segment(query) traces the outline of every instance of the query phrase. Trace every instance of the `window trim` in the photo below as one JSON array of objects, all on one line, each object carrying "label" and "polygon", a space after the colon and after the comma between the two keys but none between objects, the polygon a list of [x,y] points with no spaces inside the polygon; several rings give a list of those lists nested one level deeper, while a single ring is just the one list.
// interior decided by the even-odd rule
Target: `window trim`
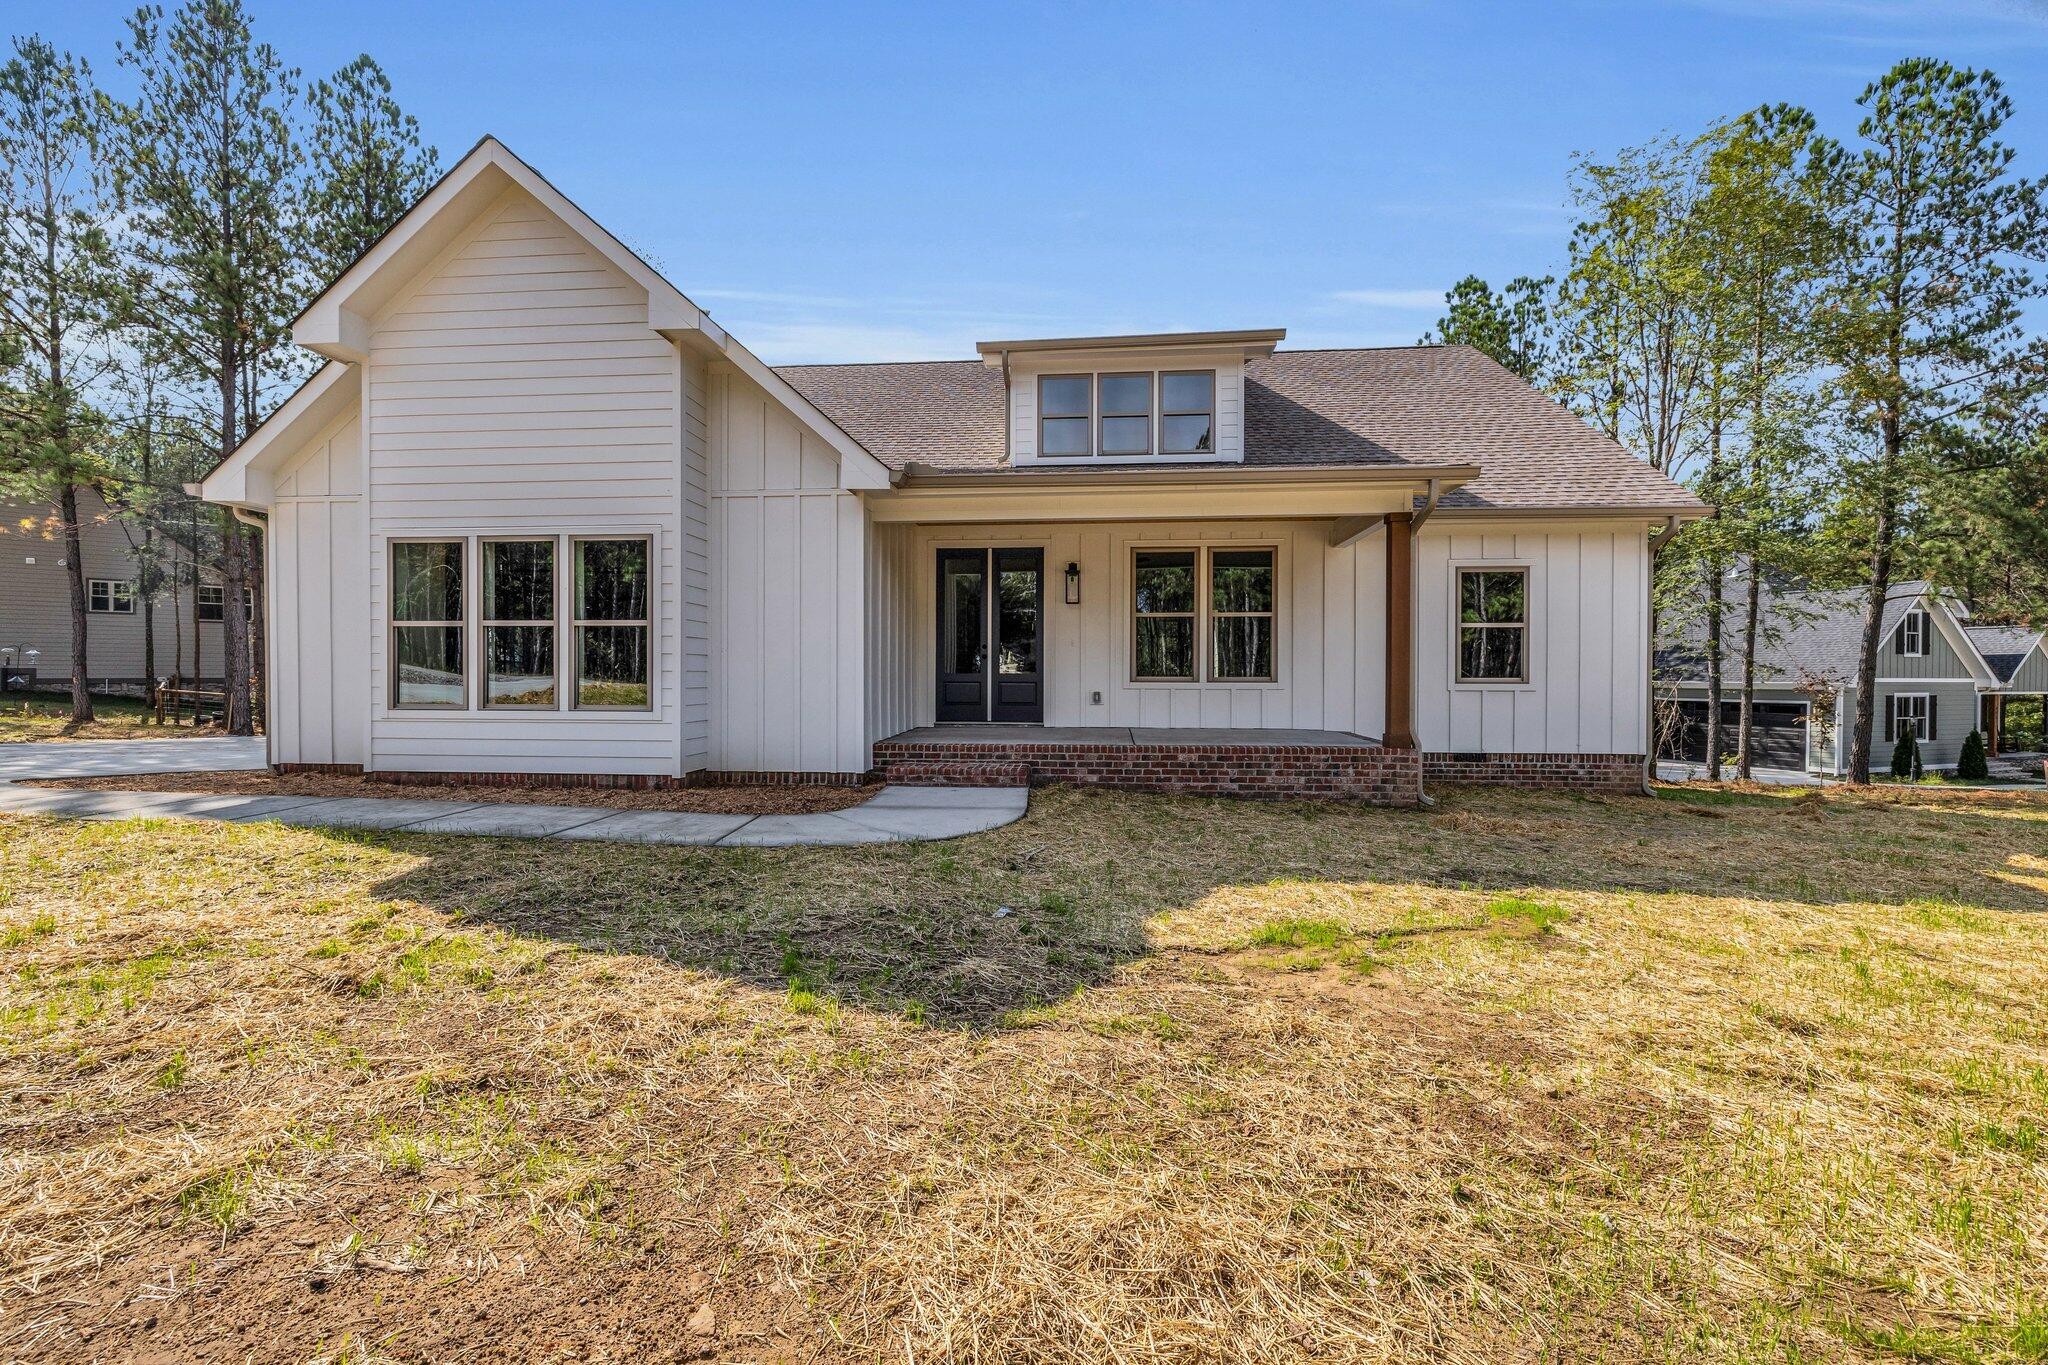
[{"label": "window trim", "polygon": [[[1902,617],[1896,630],[1897,653],[1900,657],[1915,658],[1929,657],[1932,627],[1931,614],[1924,608],[1917,606],[1908,610]],[[1909,624],[1913,626],[1914,649],[1906,649],[1907,637],[1907,628]]]},{"label": "window trim", "polygon": [[[565,575],[563,588],[569,595],[567,618],[570,632],[567,642],[570,653],[566,674],[568,686],[563,700],[568,711],[635,715],[654,713],[657,668],[656,643],[653,627],[660,584],[654,556],[654,534],[646,532],[593,532],[567,534],[569,574]],[[584,542],[639,541],[645,548],[644,562],[647,576],[646,615],[636,620],[589,620],[578,615],[576,574],[578,546]],[[581,668],[580,631],[586,627],[640,627],[645,633],[646,701],[638,705],[584,704],[580,699]]]},{"label": "window trim", "polygon": [[[396,712],[457,713],[475,711],[472,685],[476,668],[476,638],[467,619],[475,598],[472,560],[480,560],[472,548],[475,537],[449,534],[388,537],[384,544],[386,644],[386,709]],[[396,618],[394,594],[397,585],[391,569],[393,547],[405,544],[453,544],[459,547],[463,578],[463,612],[458,620],[400,621]],[[459,653],[463,663],[462,696],[457,702],[401,702],[399,688],[397,632],[404,628],[453,626],[461,631]]]},{"label": "window trim", "polygon": [[[1147,366],[1141,361],[1133,367],[1087,370],[1059,369],[1021,376],[1011,382],[1032,381],[1034,432],[1029,454],[1018,448],[1010,457],[1013,464],[1087,465],[1114,462],[1169,464],[1242,462],[1242,449],[1230,454],[1221,449],[1220,415],[1226,367],[1222,364],[1169,368],[1156,363]],[[1149,376],[1149,440],[1147,453],[1106,453],[1103,449],[1101,388],[1103,379]],[[1164,411],[1164,381],[1168,376],[1205,375],[1209,378],[1210,404],[1206,412],[1185,410]],[[1171,452],[1164,449],[1164,426],[1167,416],[1208,416],[1211,450]],[[1044,390],[1048,380],[1085,380],[1089,391],[1088,412],[1077,416],[1047,416]],[[1088,450],[1080,453],[1047,453],[1046,428],[1048,421],[1081,421],[1085,415],[1088,425]],[[1016,432],[1014,421],[1007,429]]]},{"label": "window trim", "polygon": [[1900,736],[1900,724],[1908,719],[1903,715],[1900,703],[1911,700],[1921,703],[1920,715],[1913,718],[1916,744],[1935,743],[1934,725],[1934,708],[1931,692],[1891,692],[1888,709],[1890,722],[1885,742],[1895,744]]},{"label": "window trim", "polygon": [[[1126,685],[1148,687],[1278,688],[1281,684],[1279,669],[1283,656],[1283,558],[1278,541],[1264,539],[1241,541],[1200,541],[1188,543],[1133,541],[1127,547],[1123,619],[1128,636],[1126,655]],[[1213,555],[1220,551],[1260,551],[1272,557],[1273,607],[1270,612],[1216,612],[1213,608]],[[1263,677],[1227,678],[1217,675],[1213,653],[1213,622],[1218,616],[1267,618],[1273,623],[1272,673]],[[1192,553],[1195,558],[1195,608],[1192,613],[1164,612],[1140,613],[1137,609],[1137,556],[1152,553]],[[1143,617],[1176,619],[1190,616],[1194,623],[1194,673],[1183,676],[1141,675],[1137,670],[1137,621]]]},{"label": "window trim", "polygon": [[[1446,614],[1449,626],[1449,677],[1452,687],[1476,689],[1533,687],[1535,667],[1535,570],[1529,562],[1502,562],[1452,562],[1450,567],[1449,596]],[[1520,623],[1465,623],[1461,620],[1462,580],[1467,573],[1518,573],[1523,579],[1523,611]],[[1523,632],[1522,667],[1521,676],[1512,678],[1481,678],[1464,676],[1462,661],[1462,635],[1468,629],[1518,629]]]},{"label": "window trim", "polygon": [[[1036,449],[1040,457],[1052,460],[1092,460],[1098,455],[1098,377],[1095,372],[1042,372],[1036,379],[1035,404],[1037,427]],[[1064,414],[1048,416],[1045,409],[1045,386],[1049,380],[1078,379],[1087,382],[1089,394],[1086,412],[1078,415]],[[1047,421],[1084,421],[1089,433],[1089,449],[1081,454],[1046,454],[1045,429]]]},{"label": "window trim", "polygon": [[[1159,453],[1159,372],[1152,370],[1100,371],[1094,375],[1093,434],[1095,456],[1100,459],[1121,460],[1148,458]],[[1109,413],[1104,408],[1102,390],[1104,382],[1113,379],[1143,379],[1148,387],[1144,413]],[[1109,420],[1141,417],[1145,419],[1147,435],[1146,446],[1142,451],[1108,451],[1104,439],[1104,424]]]},{"label": "window trim", "polygon": [[[133,615],[136,611],[135,585],[132,580],[124,580],[105,578],[92,578],[87,580],[87,611],[93,614],[108,614]],[[104,594],[106,606],[94,605],[95,589],[106,589]]]},{"label": "window trim", "polygon": [[[562,619],[562,537],[559,533],[535,534],[500,533],[477,537],[477,593],[478,709],[501,712],[558,712],[563,709],[562,677],[564,673]],[[524,544],[546,543],[551,549],[551,595],[552,617],[546,621],[501,619],[482,615],[488,609],[486,560],[488,545],[505,543]],[[552,681],[556,699],[549,703],[503,703],[490,699],[489,631],[494,627],[525,627],[546,626],[554,630],[553,667]]]}]

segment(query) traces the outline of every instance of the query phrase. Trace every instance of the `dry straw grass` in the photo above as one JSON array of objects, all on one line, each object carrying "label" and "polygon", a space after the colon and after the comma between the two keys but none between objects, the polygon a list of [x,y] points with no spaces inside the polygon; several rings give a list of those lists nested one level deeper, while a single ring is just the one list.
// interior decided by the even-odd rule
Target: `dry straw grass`
[{"label": "dry straw grass", "polygon": [[2023,795],[1668,793],[1657,801],[1464,792],[1428,814],[1050,792],[1019,825],[959,844],[759,853],[325,834],[260,827],[0,821],[0,1358],[243,1355],[255,1359],[724,1358],[754,1360],[2029,1359],[2048,1353],[2048,1007],[2048,801]]},{"label": "dry straw grass", "polygon": [[45,692],[29,698],[17,693],[0,695],[0,742],[154,738],[192,735],[192,725],[155,725],[152,711],[143,702],[128,698],[96,696],[94,702],[96,720],[80,725],[72,723],[69,695]]}]

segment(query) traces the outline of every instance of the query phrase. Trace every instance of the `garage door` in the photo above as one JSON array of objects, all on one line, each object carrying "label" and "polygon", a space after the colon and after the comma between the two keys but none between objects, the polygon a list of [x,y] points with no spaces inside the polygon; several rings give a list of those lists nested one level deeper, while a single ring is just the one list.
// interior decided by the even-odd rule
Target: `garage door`
[{"label": "garage door", "polygon": [[[1804,770],[1806,761],[1807,708],[1799,703],[1759,702],[1753,705],[1754,761],[1758,767]],[[1680,701],[1681,723],[1674,738],[1677,753],[1664,755],[1694,762],[1706,762],[1708,706],[1705,701]],[[1725,756],[1735,753],[1740,720],[1740,703],[1724,702],[1721,748]]]}]

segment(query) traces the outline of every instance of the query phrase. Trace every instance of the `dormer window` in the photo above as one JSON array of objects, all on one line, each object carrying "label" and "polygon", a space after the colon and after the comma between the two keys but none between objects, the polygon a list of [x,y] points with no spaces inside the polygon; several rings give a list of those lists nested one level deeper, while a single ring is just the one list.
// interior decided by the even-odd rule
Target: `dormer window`
[{"label": "dormer window", "polygon": [[1215,453],[1215,374],[1214,370],[1044,375],[1039,378],[1039,453],[1042,458],[1205,456]]}]

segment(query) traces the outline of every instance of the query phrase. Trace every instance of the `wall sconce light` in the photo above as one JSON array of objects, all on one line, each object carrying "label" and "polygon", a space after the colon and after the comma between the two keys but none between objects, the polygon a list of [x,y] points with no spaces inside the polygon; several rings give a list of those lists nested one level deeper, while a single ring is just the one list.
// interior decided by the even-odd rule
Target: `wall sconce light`
[{"label": "wall sconce light", "polygon": [[1064,576],[1065,588],[1064,602],[1068,605],[1078,605],[1080,601],[1080,569],[1077,562],[1070,562],[1066,567]]}]

